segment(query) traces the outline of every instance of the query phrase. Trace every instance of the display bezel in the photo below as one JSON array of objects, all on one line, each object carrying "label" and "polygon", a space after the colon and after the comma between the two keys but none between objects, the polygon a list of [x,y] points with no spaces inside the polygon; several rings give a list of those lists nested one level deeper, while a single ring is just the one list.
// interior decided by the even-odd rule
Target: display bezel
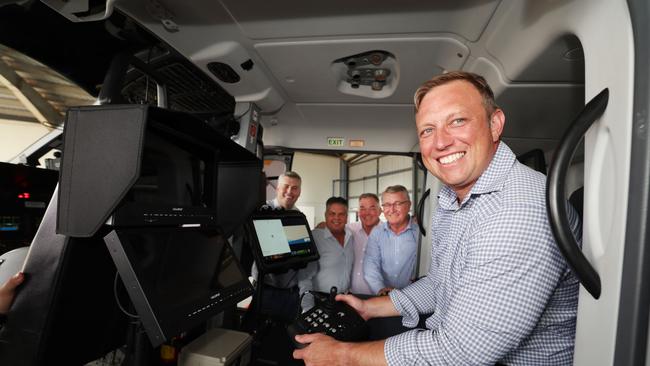
[{"label": "display bezel", "polygon": [[[301,212],[293,210],[283,210],[265,210],[254,213],[248,223],[248,230],[252,237],[251,242],[252,251],[258,267],[263,273],[280,273],[292,269],[303,268],[307,263],[320,259],[319,253],[306,217]],[[302,245],[296,250],[281,254],[266,255],[256,228],[256,222],[266,222],[276,220],[280,220],[283,227],[301,225],[309,236],[309,242]]]}]

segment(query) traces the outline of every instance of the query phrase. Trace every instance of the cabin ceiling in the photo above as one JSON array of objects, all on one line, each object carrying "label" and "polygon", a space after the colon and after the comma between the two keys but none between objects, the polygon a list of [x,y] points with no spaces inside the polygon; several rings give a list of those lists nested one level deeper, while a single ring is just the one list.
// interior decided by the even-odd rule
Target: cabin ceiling
[{"label": "cabin ceiling", "polygon": [[[562,1],[543,6],[533,1],[482,0],[425,2],[420,0],[392,1],[345,1],[309,2],[294,0],[278,2],[262,2],[251,0],[199,0],[188,3],[163,0],[156,11],[152,11],[149,1],[117,1],[117,8],[136,19],[214,78],[239,102],[256,102],[262,109],[266,145],[303,149],[339,149],[351,151],[417,152],[417,140],[413,127],[412,94],[421,82],[446,70],[462,69],[483,74],[495,89],[497,100],[506,111],[507,121],[504,137],[517,151],[533,145],[548,151],[557,143],[567,123],[583,104],[584,63],[580,44],[576,38],[549,26],[544,14],[550,11],[561,11]],[[392,77],[380,92],[363,85],[354,90],[345,82],[347,69],[336,60],[372,51],[383,51],[390,55]],[[219,80],[207,67],[212,62],[227,64],[242,78],[237,82],[227,83]],[[346,142],[343,148],[327,146],[327,137],[343,137]],[[250,59],[254,66],[247,70],[242,66]],[[165,26],[169,20],[175,29]]]}]

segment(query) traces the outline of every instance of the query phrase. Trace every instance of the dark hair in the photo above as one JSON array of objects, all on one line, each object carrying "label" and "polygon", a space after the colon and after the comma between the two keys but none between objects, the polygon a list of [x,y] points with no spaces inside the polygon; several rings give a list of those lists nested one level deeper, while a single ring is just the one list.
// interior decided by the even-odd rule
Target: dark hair
[{"label": "dark hair", "polygon": [[430,91],[436,87],[458,80],[469,82],[475,87],[482,97],[485,110],[489,119],[493,112],[499,108],[495,100],[494,94],[487,82],[482,76],[474,73],[462,71],[452,71],[446,73],[434,76],[433,78],[423,83],[416,91],[414,97],[415,112],[417,113],[423,99]]},{"label": "dark hair", "polygon": [[362,199],[367,198],[371,198],[375,200],[375,201],[379,203],[380,202],[379,198],[376,194],[372,193],[364,193],[360,195],[358,199],[359,201]]},{"label": "dark hair", "polygon": [[344,198],[342,197],[338,197],[332,196],[334,197],[330,197],[326,202],[326,210],[329,209],[330,205],[335,204],[341,204],[345,206],[347,209],[348,205],[348,201]]}]

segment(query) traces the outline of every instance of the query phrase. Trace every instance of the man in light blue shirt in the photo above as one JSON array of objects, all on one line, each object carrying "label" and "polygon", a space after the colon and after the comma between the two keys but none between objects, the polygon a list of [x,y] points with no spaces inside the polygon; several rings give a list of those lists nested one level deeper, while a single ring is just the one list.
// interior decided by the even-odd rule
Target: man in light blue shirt
[{"label": "man in light blue shirt", "polygon": [[382,206],[387,222],[383,223],[369,235],[364,262],[364,274],[366,281],[374,294],[385,295],[395,288],[400,289],[409,285],[415,277],[415,266],[417,258],[417,250],[418,226],[410,220],[409,212],[411,207],[407,189],[400,185],[387,187],[382,194]]},{"label": "man in light blue shirt", "polygon": [[[322,229],[314,229],[312,232],[320,257],[317,262],[312,262],[304,269],[299,271],[298,282],[300,293],[303,294],[307,291],[316,291],[328,293],[332,286],[336,286],[339,293],[344,293],[349,290],[352,269],[354,261],[354,244],[351,231],[346,227],[348,207],[347,200],[340,197],[331,197],[326,201],[325,223],[326,227]],[[313,298],[305,295],[302,302],[303,311],[307,310],[313,306]]]}]

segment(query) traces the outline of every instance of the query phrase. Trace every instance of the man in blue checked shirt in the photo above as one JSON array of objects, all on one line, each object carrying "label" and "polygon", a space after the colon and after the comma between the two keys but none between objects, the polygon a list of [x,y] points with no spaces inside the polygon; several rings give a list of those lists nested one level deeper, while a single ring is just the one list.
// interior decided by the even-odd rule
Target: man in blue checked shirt
[{"label": "man in blue checked shirt", "polygon": [[410,284],[415,277],[415,268],[418,247],[417,240],[419,233],[417,224],[411,221],[409,214],[411,203],[407,189],[402,185],[388,186],[382,194],[382,208],[387,221],[374,230],[369,237],[365,254],[363,270],[365,279],[374,294],[385,295],[395,288],[401,289]]},{"label": "man in blue checked shirt", "polygon": [[[345,301],[356,309],[364,319],[402,315],[404,325],[413,327],[419,322],[419,314],[433,313],[426,321],[426,329],[414,329],[382,341],[359,343],[340,342],[321,334],[296,335],[296,341],[310,344],[306,348],[294,351],[294,357],[302,359],[309,365],[495,365],[571,365],[573,356],[579,285],[556,246],[548,221],[544,195],[545,176],[519,163],[508,146],[500,140],[505,121],[505,114],[495,103],[493,92],[480,75],[458,71],[436,76],[422,85],[415,94],[416,124],[423,161],[429,171],[445,184],[439,193],[439,200],[432,224],[432,264],[427,276],[401,290],[392,290],[388,296],[362,300],[350,295],[338,295],[337,300]],[[575,211],[571,210],[569,217],[574,235],[581,241],[581,226]]]}]

